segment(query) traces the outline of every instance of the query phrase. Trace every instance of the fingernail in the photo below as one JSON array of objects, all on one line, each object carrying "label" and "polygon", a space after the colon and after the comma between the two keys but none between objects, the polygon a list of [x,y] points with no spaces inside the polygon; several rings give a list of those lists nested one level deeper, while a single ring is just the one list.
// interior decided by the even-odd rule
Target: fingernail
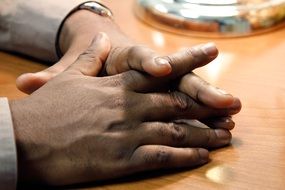
[{"label": "fingernail", "polygon": [[235,126],[235,122],[230,118],[232,117],[229,117],[225,118],[221,118],[218,120],[217,121],[217,125],[221,124],[219,125],[223,126],[222,128],[230,130],[234,128]]},{"label": "fingernail", "polygon": [[157,65],[162,66],[170,66],[169,61],[165,59],[161,58],[156,58],[155,61]]},{"label": "fingernail", "polygon": [[201,159],[203,163],[205,163],[209,161],[209,152],[205,149],[201,149],[201,147],[198,151]]},{"label": "fingernail", "polygon": [[231,119],[233,118],[222,118],[221,121],[227,123],[235,124],[235,122]]},{"label": "fingernail", "polygon": [[218,52],[218,51],[215,44],[213,43],[208,43],[204,45],[202,47],[201,45],[201,50],[206,54],[211,57],[213,57],[217,56]]},{"label": "fingernail", "polygon": [[231,140],[231,133],[229,131],[220,129],[216,129],[215,132],[218,138],[222,143],[223,144],[229,144]]}]

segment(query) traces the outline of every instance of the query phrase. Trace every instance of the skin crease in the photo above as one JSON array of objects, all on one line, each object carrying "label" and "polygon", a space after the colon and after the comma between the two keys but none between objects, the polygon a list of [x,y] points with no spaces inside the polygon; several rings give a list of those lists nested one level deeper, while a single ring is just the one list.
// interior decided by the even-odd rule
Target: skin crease
[{"label": "skin crease", "polygon": [[[214,108],[197,102],[184,93],[177,91],[183,80],[171,88],[172,92],[165,92],[165,88],[171,81],[187,77],[192,69],[201,66],[207,62],[208,58],[201,49],[197,48],[192,49],[192,60],[173,66],[174,72],[166,77],[159,78],[150,76],[136,71],[129,71],[114,76],[96,77],[100,72],[111,48],[111,43],[105,34],[99,33],[93,41],[90,47],[70,66],[66,70],[47,82],[44,86],[24,99],[10,101],[11,110],[15,131],[19,162],[19,177],[20,181],[37,182],[52,185],[63,185],[114,178],[131,174],[137,172],[165,168],[195,167],[209,162],[208,148],[218,148],[228,145],[231,140],[231,134],[226,126],[220,125],[211,118],[227,118],[239,112],[241,108],[240,101],[235,98],[231,106],[225,108]],[[199,119],[200,122],[186,123],[175,119]],[[199,128],[206,119],[212,128]],[[159,91],[153,89],[163,89]]]}]

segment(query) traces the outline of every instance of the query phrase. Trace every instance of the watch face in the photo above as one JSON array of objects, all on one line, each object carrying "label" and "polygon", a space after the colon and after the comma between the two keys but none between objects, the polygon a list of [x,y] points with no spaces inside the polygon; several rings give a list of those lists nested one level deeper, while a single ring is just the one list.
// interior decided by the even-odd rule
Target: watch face
[{"label": "watch face", "polygon": [[140,19],[157,28],[184,35],[210,37],[230,37],[245,36],[265,32],[285,24],[285,0],[221,0],[217,1],[211,0],[137,0],[136,7],[136,13]]}]

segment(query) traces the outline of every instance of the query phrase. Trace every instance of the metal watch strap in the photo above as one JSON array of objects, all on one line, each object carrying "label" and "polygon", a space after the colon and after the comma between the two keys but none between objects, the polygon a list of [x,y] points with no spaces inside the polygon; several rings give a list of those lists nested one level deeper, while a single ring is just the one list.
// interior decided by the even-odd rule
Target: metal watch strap
[{"label": "metal watch strap", "polygon": [[71,11],[69,13],[62,22],[58,30],[55,44],[56,46],[56,53],[59,59],[60,58],[63,56],[63,55],[60,49],[59,42],[60,34],[62,30],[64,24],[67,18],[73,14],[75,12],[79,10],[88,10],[96,14],[104,17],[108,17],[111,19],[113,19],[113,14],[111,10],[109,8],[102,4],[96,1],[88,1],[79,5]]},{"label": "metal watch strap", "polygon": [[98,2],[90,1],[91,2],[86,2],[78,6],[77,10],[79,10],[83,9],[91,11],[101,16],[108,17],[112,18],[113,16],[113,15],[110,9],[108,8],[104,5]]}]

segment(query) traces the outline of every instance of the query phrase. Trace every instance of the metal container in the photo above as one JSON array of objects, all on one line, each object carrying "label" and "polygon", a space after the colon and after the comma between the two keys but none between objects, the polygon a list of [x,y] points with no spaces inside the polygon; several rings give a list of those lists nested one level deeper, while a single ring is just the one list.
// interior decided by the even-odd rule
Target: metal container
[{"label": "metal container", "polygon": [[215,0],[137,0],[135,7],[135,11],[138,17],[147,23],[157,28],[168,31],[184,35],[207,37],[235,37],[246,36],[270,31],[285,25],[285,0]]}]

